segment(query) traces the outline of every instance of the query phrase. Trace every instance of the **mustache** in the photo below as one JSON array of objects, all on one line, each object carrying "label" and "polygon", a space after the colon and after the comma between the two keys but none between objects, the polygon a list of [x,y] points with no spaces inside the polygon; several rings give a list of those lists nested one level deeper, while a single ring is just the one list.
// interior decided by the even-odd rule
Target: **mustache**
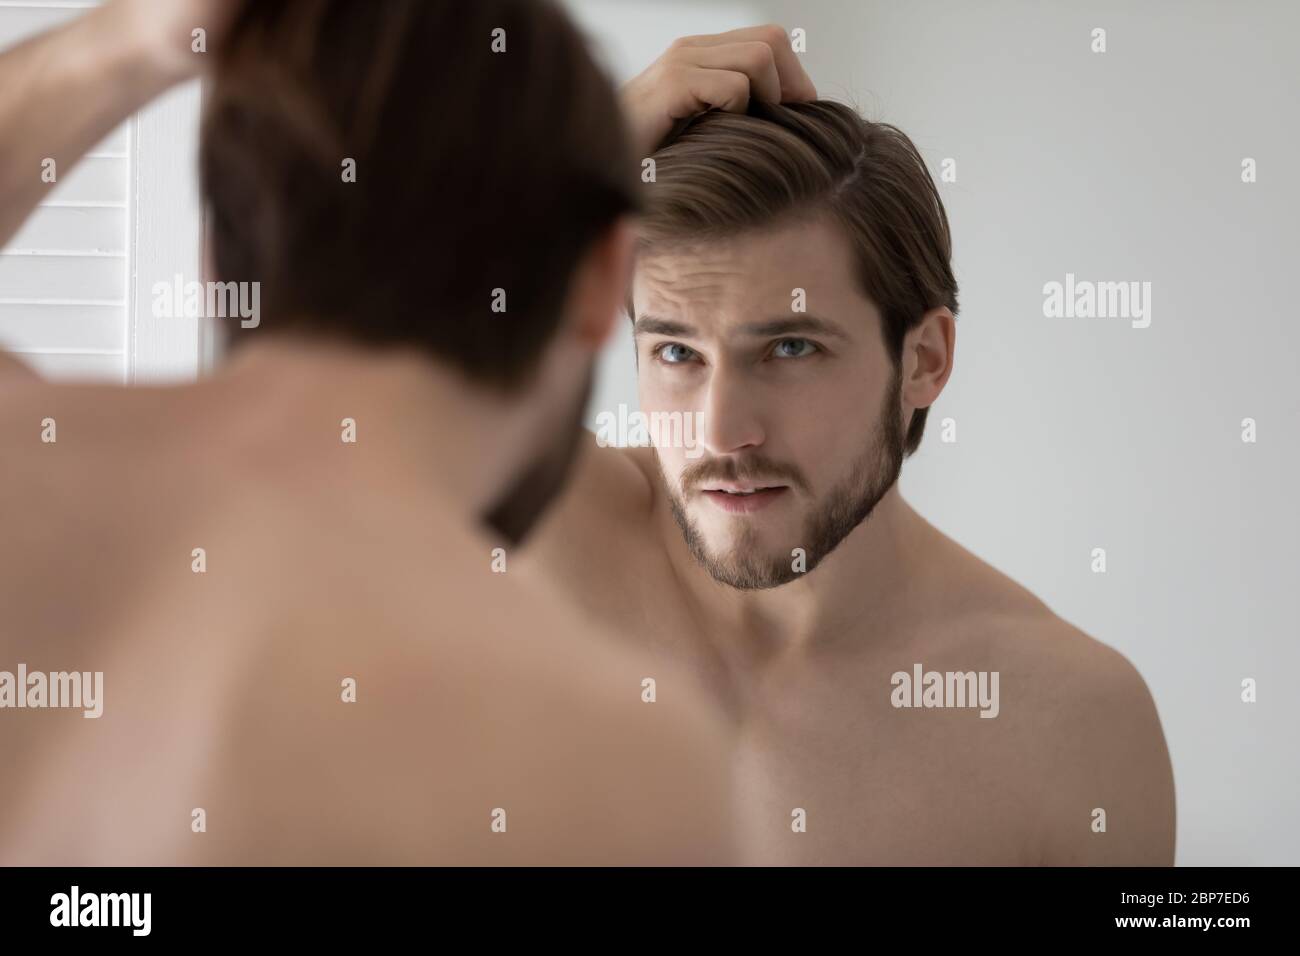
[{"label": "mustache", "polygon": [[703,459],[687,466],[680,475],[680,485],[684,493],[697,488],[705,482],[715,480],[722,481],[782,484],[792,486],[808,494],[810,488],[806,479],[797,467],[757,454],[739,458],[725,458]]}]

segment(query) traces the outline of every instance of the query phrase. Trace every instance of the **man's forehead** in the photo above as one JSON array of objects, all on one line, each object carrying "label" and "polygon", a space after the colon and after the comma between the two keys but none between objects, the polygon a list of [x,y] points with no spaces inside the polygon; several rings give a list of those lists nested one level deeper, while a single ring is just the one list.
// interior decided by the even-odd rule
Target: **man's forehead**
[{"label": "man's forehead", "polygon": [[842,233],[822,220],[805,220],[718,240],[676,243],[644,250],[638,258],[633,283],[633,297],[636,313],[669,314],[684,318],[700,311],[735,313],[738,317],[756,312],[813,311],[812,299],[841,307],[866,303],[857,283],[851,251]]}]

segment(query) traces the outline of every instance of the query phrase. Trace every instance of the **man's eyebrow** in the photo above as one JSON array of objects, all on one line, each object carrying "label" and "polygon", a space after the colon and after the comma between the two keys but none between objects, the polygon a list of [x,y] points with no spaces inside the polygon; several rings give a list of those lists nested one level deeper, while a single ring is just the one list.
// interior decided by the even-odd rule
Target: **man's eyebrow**
[{"label": "man's eyebrow", "polygon": [[745,326],[744,330],[745,334],[756,337],[770,337],[808,333],[844,339],[848,339],[849,335],[837,325],[826,320],[812,316],[782,318]]},{"label": "man's eyebrow", "polygon": [[670,336],[691,337],[697,334],[693,327],[681,322],[664,319],[653,315],[643,315],[634,320],[633,335],[650,334],[657,334]]},{"label": "man's eyebrow", "polygon": [[[772,337],[805,333],[848,339],[848,334],[833,323],[813,316],[785,317],[742,326],[742,332],[749,337]],[[650,334],[684,337],[692,337],[698,334],[694,327],[682,322],[662,318],[652,315],[642,315],[635,320],[633,335]]]}]

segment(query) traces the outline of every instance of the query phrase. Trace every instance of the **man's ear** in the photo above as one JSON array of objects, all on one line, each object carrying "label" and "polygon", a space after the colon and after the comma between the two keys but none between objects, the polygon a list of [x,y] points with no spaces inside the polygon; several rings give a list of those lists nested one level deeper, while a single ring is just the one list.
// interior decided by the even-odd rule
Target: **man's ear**
[{"label": "man's ear", "polygon": [[612,330],[615,319],[621,312],[631,276],[635,235],[632,218],[624,216],[615,221],[589,245],[576,266],[567,299],[566,322],[570,333],[580,345],[595,352],[603,346]]},{"label": "man's ear", "polygon": [[928,408],[939,396],[952,372],[955,347],[955,318],[947,307],[939,307],[926,313],[918,324],[904,338],[902,361],[902,400],[909,408]]}]

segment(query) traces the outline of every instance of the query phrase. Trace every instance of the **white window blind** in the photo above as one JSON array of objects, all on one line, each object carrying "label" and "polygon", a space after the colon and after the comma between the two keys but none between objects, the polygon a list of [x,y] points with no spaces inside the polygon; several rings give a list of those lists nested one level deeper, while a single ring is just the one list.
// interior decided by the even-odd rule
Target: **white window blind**
[{"label": "white window blind", "polygon": [[[181,273],[186,281],[199,279],[200,220],[195,167],[199,96],[198,85],[190,83],[130,119],[86,155],[73,170],[57,169],[58,178],[44,201],[0,255],[0,347],[13,352],[47,378],[128,382],[193,379],[205,362],[198,319],[152,317],[152,285]],[[0,49],[82,14],[96,3],[55,0],[0,0]]]}]

